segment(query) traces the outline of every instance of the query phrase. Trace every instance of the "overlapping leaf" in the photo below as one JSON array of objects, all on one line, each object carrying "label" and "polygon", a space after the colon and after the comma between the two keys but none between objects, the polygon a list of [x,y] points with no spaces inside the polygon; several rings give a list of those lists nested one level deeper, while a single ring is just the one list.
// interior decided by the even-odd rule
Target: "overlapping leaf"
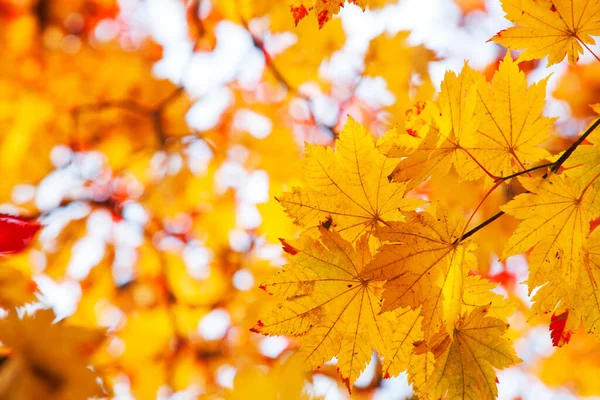
[{"label": "overlapping leaf", "polygon": [[383,155],[375,148],[373,137],[361,126],[353,120],[349,120],[336,144],[336,151],[322,146],[306,144],[304,168],[307,188],[293,188],[293,191],[278,198],[288,214],[299,226],[310,227],[325,224],[349,240],[355,240],[365,232],[372,232],[388,221],[402,220],[401,210],[411,210],[423,202],[413,198],[404,198],[406,184],[389,184],[388,177],[394,167],[394,162]]},{"label": "overlapping leaf", "polygon": [[[575,318],[580,316],[584,328],[595,335],[596,340],[600,340],[600,231],[596,229],[590,236],[584,262],[584,268],[581,269],[578,282],[573,293],[575,297],[574,301],[573,310],[576,313]],[[579,324],[579,320],[576,320],[577,324],[576,328]]]},{"label": "overlapping leaf", "polygon": [[[374,348],[386,357],[386,370],[394,374],[407,368],[411,360],[410,352],[415,341],[422,339],[420,328],[420,318],[417,312],[406,310],[396,318],[394,313],[381,313],[380,301],[381,283],[361,278],[360,273],[371,258],[367,236],[362,236],[355,248],[336,233],[320,228],[321,240],[316,240],[306,235],[302,236],[298,244],[291,245],[284,241],[286,251],[291,255],[289,264],[262,286],[266,291],[286,299],[267,316],[259,321],[254,330],[261,333],[273,335],[285,334],[302,336],[301,351],[309,368],[314,368],[336,356],[340,372],[350,388],[370,359]],[[393,349],[387,345],[394,344]]]},{"label": "overlapping leaf", "polygon": [[376,236],[383,241],[392,242],[381,247],[374,259],[366,266],[362,276],[368,279],[386,280],[383,309],[388,310],[400,307],[423,308],[425,337],[435,334],[443,321],[451,328],[461,312],[462,296],[464,281],[469,271],[476,269],[475,258],[471,251],[473,246],[456,243],[462,233],[465,222],[462,216],[451,214],[439,206],[436,217],[426,212],[419,213],[415,212],[408,213],[405,222],[392,222],[389,226],[379,229]]},{"label": "overlapping leaf", "polygon": [[583,314],[586,326],[590,329],[596,323],[589,317],[595,315],[600,316],[600,311],[593,301],[597,298],[596,285],[596,272],[585,259],[585,252],[590,221],[600,213],[598,202],[599,189],[590,183],[582,187],[564,175],[550,175],[547,179],[539,178],[522,178],[521,182],[530,193],[525,193],[518,196],[502,208],[505,212],[523,220],[509,240],[504,251],[504,257],[523,252],[535,246],[529,256],[530,277],[528,281],[530,293],[537,287],[542,286],[534,296],[534,312],[541,313],[554,312],[558,314],[568,310],[567,330],[572,331],[576,329]]},{"label": "overlapping leaf", "polygon": [[479,74],[478,79],[480,83],[477,87],[478,101],[476,114],[480,117],[480,122],[477,132],[477,146],[472,151],[473,156],[491,173],[496,176],[505,176],[525,169],[532,163],[549,156],[548,152],[540,146],[547,138],[554,120],[541,115],[545,104],[546,80],[528,87],[524,73],[520,71],[518,66],[508,52],[495,75],[491,86],[485,82],[483,75]]},{"label": "overlapping leaf", "polygon": [[469,149],[473,149],[477,142],[476,131],[479,125],[479,119],[475,114],[477,99],[475,72],[466,65],[458,76],[452,71],[447,72],[441,85],[441,91],[437,109],[431,102],[426,106],[423,118],[427,120],[431,119],[435,122],[417,149],[407,158],[401,161],[395,169],[392,175],[393,180],[397,182],[408,182],[409,190],[433,175],[445,175],[453,165],[462,179],[473,180],[482,177],[485,171],[474,161]]},{"label": "overlapping leaf", "polygon": [[526,60],[541,58],[548,56],[549,65],[555,64],[563,60],[568,55],[569,63],[576,63],[583,52],[583,46],[594,45],[596,41],[591,37],[600,35],[600,3],[596,0],[502,0],[502,5],[508,19],[518,26],[501,31],[491,39],[510,49],[525,49],[519,59]]},{"label": "overlapping leaf", "polygon": [[402,159],[392,174],[394,181],[407,182],[409,190],[432,176],[443,176],[454,166],[461,180],[474,180],[484,176],[501,177],[527,168],[532,163],[549,156],[549,152],[539,147],[547,138],[554,119],[541,116],[545,101],[545,80],[528,88],[525,77],[511,57],[507,55],[494,76],[493,85],[489,85],[482,74],[465,65],[458,76],[451,72],[446,73],[437,107],[429,101],[419,112],[421,142],[412,150],[414,141],[405,139],[400,141],[394,136],[398,145],[403,143],[410,157]]},{"label": "overlapping leaf", "polygon": [[530,290],[547,282],[552,275],[549,268],[562,266],[557,277],[565,284],[573,283],[577,278],[582,262],[582,253],[589,228],[589,222],[600,213],[598,202],[598,189],[591,185],[581,187],[574,183],[567,175],[552,175],[546,179],[540,178],[521,178],[520,181],[529,192],[516,197],[501,209],[507,213],[523,220],[509,240],[504,250],[503,257],[521,253],[535,246],[529,258],[531,271],[529,279]]},{"label": "overlapping leaf", "polygon": [[503,369],[520,361],[516,355],[508,339],[504,337],[508,325],[502,320],[487,316],[488,307],[480,307],[461,316],[454,327],[452,336],[444,332],[437,335],[432,339],[431,348],[436,360],[432,374],[427,378],[427,382],[420,394],[427,399],[471,399],[494,400],[498,395],[496,374],[494,368]]}]

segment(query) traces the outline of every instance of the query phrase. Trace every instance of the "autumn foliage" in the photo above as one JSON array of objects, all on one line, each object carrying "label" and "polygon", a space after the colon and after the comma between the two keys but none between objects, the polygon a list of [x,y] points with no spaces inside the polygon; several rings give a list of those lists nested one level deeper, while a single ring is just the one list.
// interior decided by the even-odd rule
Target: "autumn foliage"
[{"label": "autumn foliage", "polygon": [[[549,387],[563,386],[577,395],[599,395],[600,305],[600,169],[600,60],[594,36],[600,36],[600,0],[500,0],[507,22],[481,41],[496,54],[487,67],[466,59],[458,69],[434,73],[447,59],[403,31],[370,30],[346,22],[352,18],[382,17],[399,5],[393,0],[174,0],[170,2],[98,0],[0,0],[0,198],[0,399],[310,399],[325,395],[323,386],[350,398],[400,396],[388,382],[402,383],[417,399],[496,399],[502,391],[501,369],[536,375]],[[546,342],[557,348],[533,362],[516,345],[537,336],[541,325]],[[491,8],[484,1],[459,1],[451,5],[464,23]]]}]

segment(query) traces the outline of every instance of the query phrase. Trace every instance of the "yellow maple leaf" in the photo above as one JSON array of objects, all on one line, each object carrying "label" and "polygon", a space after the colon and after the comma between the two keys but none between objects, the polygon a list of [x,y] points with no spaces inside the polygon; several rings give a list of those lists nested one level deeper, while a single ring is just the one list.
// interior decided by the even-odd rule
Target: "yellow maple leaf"
[{"label": "yellow maple leaf", "polygon": [[525,49],[520,56],[520,60],[528,60],[542,58],[548,56],[549,65],[558,63],[568,55],[569,63],[576,63],[584,47],[590,51],[588,45],[595,45],[595,40],[591,37],[600,35],[600,22],[597,17],[600,12],[600,2],[587,0],[502,0],[502,5],[508,19],[517,25],[500,32],[490,39],[510,49]]},{"label": "yellow maple leaf", "polygon": [[[96,373],[87,367],[89,358],[105,339],[105,332],[101,329],[88,329],[80,327],[68,326],[61,322],[53,324],[54,314],[49,310],[41,310],[30,316],[24,316],[21,320],[14,311],[0,321],[0,341],[11,350],[8,361],[0,368],[0,397],[7,400],[28,399],[79,399],[105,395],[105,392],[98,383]],[[44,340],[40,340],[40,333],[44,334]]]},{"label": "yellow maple leaf", "polygon": [[[378,149],[387,156],[393,158],[403,158],[416,151],[427,135],[432,128],[431,126],[433,117],[429,111],[428,106],[429,102],[417,102],[409,109],[404,111],[404,115],[396,126],[388,130],[383,136],[378,139],[377,144]],[[404,127],[403,131],[400,127]]]},{"label": "yellow maple leaf", "polygon": [[[552,175],[547,178],[520,178],[520,182],[530,193],[521,194],[502,207],[503,211],[523,221],[519,225],[505,246],[503,257],[521,253],[535,246],[529,257],[530,275],[528,280],[530,293],[534,288],[543,285],[550,280],[554,280],[566,287],[573,285],[578,278],[582,264],[582,257],[590,221],[600,213],[598,202],[599,189],[592,185],[581,186],[574,183],[567,175]],[[544,296],[549,287],[540,289],[536,297]]]},{"label": "yellow maple leaf", "polygon": [[438,334],[432,339],[431,348],[436,360],[435,366],[424,387],[420,394],[427,399],[438,399],[443,397],[448,400],[470,398],[468,399],[495,400],[498,394],[496,373],[493,368],[502,369],[521,361],[516,355],[508,339],[504,337],[508,325],[503,320],[487,316],[488,307],[483,306],[462,315],[453,328],[454,335],[451,336],[444,332]]},{"label": "yellow maple leaf", "polygon": [[573,320],[569,327],[571,332],[575,332],[581,320],[582,324],[586,331],[594,334],[597,341],[600,341],[600,235],[600,231],[596,229],[589,238],[583,266],[585,267],[580,270],[579,278],[574,287],[568,288],[570,292],[570,296],[563,300],[567,304],[563,306],[569,309],[569,319]]},{"label": "yellow maple leaf", "polygon": [[453,165],[462,180],[474,180],[484,176],[484,169],[476,161],[470,151],[477,147],[477,129],[479,125],[479,117],[475,114],[477,102],[477,91],[476,72],[465,64],[459,76],[451,71],[447,72],[441,84],[441,92],[437,105],[433,103],[428,103],[421,114],[424,121],[432,121],[431,128],[418,147],[411,155],[399,163],[393,172],[392,179],[397,182],[408,182],[408,189],[411,189],[431,176],[436,175],[445,175]]},{"label": "yellow maple leaf", "polygon": [[464,312],[470,312],[481,306],[487,306],[487,315],[496,318],[506,320],[509,316],[513,315],[516,309],[516,304],[509,301],[499,294],[492,291],[499,285],[479,276],[467,276],[464,283],[462,298],[462,306],[461,310]]},{"label": "yellow maple leaf", "polygon": [[372,262],[366,266],[362,276],[369,279],[387,280],[385,285],[383,310],[390,310],[400,307],[410,307],[414,309],[423,306],[425,338],[436,332],[443,321],[451,331],[455,321],[461,313],[462,296],[464,281],[469,271],[476,269],[475,257],[472,253],[473,245],[457,243],[463,231],[465,222],[462,216],[450,213],[438,206],[436,217],[427,212],[418,213],[414,212],[408,213],[405,222],[392,222],[389,226],[379,229],[376,235],[380,240],[394,243],[382,246]]},{"label": "yellow maple leaf", "polygon": [[[393,331],[389,342],[380,350],[383,357],[382,374],[384,378],[396,376],[405,370],[415,370],[426,366],[428,361],[428,354],[417,354],[414,349],[423,339],[423,334],[422,327],[423,319],[419,312],[407,308],[396,313],[396,320],[393,326]],[[415,385],[420,385],[420,381],[415,381],[412,376],[408,376]]]},{"label": "yellow maple leaf", "polygon": [[394,168],[394,161],[386,157],[377,150],[372,136],[354,120],[349,119],[336,144],[336,150],[317,145],[307,144],[304,164],[305,178],[308,184],[307,188],[293,188],[292,193],[286,193],[277,199],[284,207],[289,216],[300,226],[311,227],[323,224],[342,235],[346,239],[355,240],[365,232],[372,232],[389,221],[402,219],[402,211],[413,209],[423,202],[414,198],[404,198],[406,184],[389,183],[388,176]]},{"label": "yellow maple leaf", "polygon": [[[418,313],[408,310],[400,313],[397,320],[394,313],[381,313],[380,301],[381,283],[364,279],[359,275],[371,258],[366,234],[357,243],[355,248],[336,233],[320,227],[320,242],[305,234],[300,239],[299,243],[291,245],[283,240],[284,247],[290,255],[290,261],[282,270],[261,286],[266,291],[285,299],[254,327],[252,331],[272,335],[284,334],[302,336],[300,351],[304,357],[308,368],[314,368],[336,356],[340,373],[350,388],[370,360],[374,348],[386,358],[386,371],[394,373],[405,370],[411,360],[412,343],[422,338]],[[387,343],[394,343],[399,347],[388,349]]]},{"label": "yellow maple leaf", "polygon": [[478,100],[476,115],[480,116],[480,123],[478,129],[477,146],[472,151],[473,156],[491,173],[496,176],[505,176],[518,171],[526,169],[528,165],[551,155],[544,149],[538,146],[547,139],[554,119],[543,117],[542,112],[545,104],[546,80],[533,84],[528,88],[524,73],[520,71],[517,63],[513,61],[511,56],[508,52],[494,76],[492,86],[487,84],[483,75],[478,73],[479,86],[477,86]]},{"label": "yellow maple leaf", "polygon": [[563,314],[566,319],[561,332],[555,341],[555,345],[561,346],[568,341],[568,337],[578,328],[581,322],[588,331],[598,333],[600,314],[600,293],[597,282],[600,278],[597,267],[599,260],[596,254],[599,242],[597,233],[588,240],[589,222],[600,213],[598,205],[599,188],[590,182],[583,187],[573,181],[566,175],[552,175],[545,180],[541,178],[522,178],[521,182],[530,193],[521,194],[502,208],[506,212],[523,220],[505,247],[504,256],[519,253],[535,246],[528,257],[530,269],[528,283],[530,292],[539,287],[534,297],[533,314],[540,314],[552,312],[556,315]]}]

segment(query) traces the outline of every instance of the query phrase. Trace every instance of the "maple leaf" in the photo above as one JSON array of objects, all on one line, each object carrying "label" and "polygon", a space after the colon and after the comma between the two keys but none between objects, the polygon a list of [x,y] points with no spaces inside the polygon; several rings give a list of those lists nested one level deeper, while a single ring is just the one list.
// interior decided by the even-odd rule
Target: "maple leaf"
[{"label": "maple leaf", "polygon": [[[418,310],[416,311],[407,308],[396,313],[396,320],[393,325],[393,331],[391,335],[391,340],[380,350],[383,357],[382,370],[382,374],[384,378],[396,376],[405,370],[409,370],[421,368],[426,366],[428,360],[426,354],[418,354],[414,351],[419,342],[423,341],[423,333],[422,328],[423,318]],[[414,383],[419,386],[419,381]]]},{"label": "maple leaf", "polygon": [[[579,280],[573,289],[575,298],[573,307],[575,308],[576,318],[581,317],[584,328],[589,332],[593,333],[597,341],[600,341],[600,242],[600,230],[596,229],[590,236],[584,261],[584,268],[581,269]],[[570,332],[574,332],[579,324],[579,319],[576,319],[576,323],[570,324],[575,326],[571,326]]]},{"label": "maple leaf", "polygon": [[[389,157],[394,158],[402,158],[407,156],[417,150],[419,146],[432,128],[433,117],[429,111],[428,102],[417,102],[410,109],[405,110],[403,120],[404,132],[396,126],[386,132],[383,136],[378,139],[377,144],[378,149]],[[423,111],[427,108],[426,112]]]},{"label": "maple leaf", "polygon": [[479,86],[477,86],[478,100],[476,113],[480,118],[480,123],[478,129],[477,148],[472,150],[473,156],[491,173],[496,176],[505,176],[518,171],[526,169],[528,165],[551,155],[544,149],[538,146],[547,139],[554,119],[543,117],[542,112],[545,104],[546,80],[534,84],[528,88],[524,73],[520,71],[518,65],[512,59],[511,54],[507,53],[497,72],[494,76],[492,86],[488,85],[483,75],[478,73]]},{"label": "maple leaf", "polygon": [[[521,194],[502,207],[503,211],[523,221],[519,225],[505,246],[503,257],[521,253],[535,246],[529,257],[530,267],[529,285],[530,293],[536,286],[541,286],[553,279],[561,282],[561,285],[571,285],[577,280],[582,262],[582,256],[590,221],[600,213],[597,199],[599,191],[594,185],[578,186],[567,175],[550,175],[547,179],[539,178],[519,178],[520,182],[530,193]],[[537,296],[546,291],[542,288]]]},{"label": "maple leaf", "polygon": [[[280,335],[284,334],[302,336],[300,350],[305,357],[308,368],[314,368],[336,356],[338,360],[338,368],[349,389],[371,358],[372,350],[377,349],[382,355],[390,354],[386,362],[386,369],[395,373],[406,369],[410,358],[405,352],[412,349],[412,341],[423,338],[419,328],[418,314],[408,310],[396,320],[394,313],[381,313],[380,303],[381,283],[361,278],[360,273],[371,258],[366,234],[357,242],[356,249],[339,235],[320,227],[321,241],[317,241],[307,234],[302,235],[297,245],[284,242],[284,247],[291,260],[282,270],[261,286],[265,291],[286,299],[254,326],[253,331],[271,335]],[[391,354],[385,343],[395,343],[399,346]]]},{"label": "maple leaf", "polygon": [[560,63],[568,54],[569,63],[576,63],[583,52],[583,46],[589,50],[588,45],[594,45],[596,41],[591,37],[600,35],[600,21],[598,17],[600,13],[600,2],[587,0],[502,0],[502,6],[506,14],[506,18],[518,26],[501,31],[491,39],[500,44],[510,49],[526,49],[520,54],[519,60],[530,60],[548,56],[549,65]]},{"label": "maple leaf", "polygon": [[410,156],[400,162],[394,170],[391,176],[395,182],[408,182],[408,189],[411,189],[431,176],[447,174],[453,165],[462,180],[474,180],[484,176],[484,169],[474,159],[470,151],[477,146],[477,129],[479,125],[479,118],[475,114],[477,102],[477,90],[476,73],[466,63],[459,75],[451,71],[447,71],[441,85],[441,91],[437,106],[429,102],[421,114],[424,120],[433,122],[430,130],[416,150]]},{"label": "maple leaf", "polygon": [[21,217],[4,214],[0,214],[0,254],[6,254],[17,253],[24,250],[33,240],[37,232],[41,229],[41,225],[37,222],[28,220]]},{"label": "maple leaf", "polygon": [[[104,390],[99,386],[96,374],[87,367],[88,359],[104,340],[105,336],[104,330],[69,326],[59,323],[53,324],[54,314],[49,310],[41,310],[32,316],[27,316],[19,319],[14,311],[0,321],[0,341],[11,349],[11,354],[0,370],[2,381],[0,388],[0,396],[4,399],[42,398],[47,399],[78,399],[105,395]],[[45,339],[40,342],[39,335],[42,331]]]},{"label": "maple leaf", "polygon": [[308,188],[294,187],[292,193],[286,193],[277,199],[284,207],[289,216],[300,226],[310,227],[325,223],[329,227],[342,235],[346,239],[355,240],[365,232],[372,232],[389,221],[402,219],[402,211],[416,208],[423,201],[413,198],[404,198],[406,184],[390,183],[387,178],[394,167],[394,162],[383,155],[375,148],[373,137],[361,126],[350,118],[336,143],[336,151],[322,146],[307,144],[304,164],[305,178]]},{"label": "maple leaf", "polygon": [[558,345],[564,344],[571,333],[575,331],[583,318],[583,326],[590,331],[598,332],[598,321],[600,317],[600,294],[597,289],[597,271],[594,267],[594,255],[595,238],[587,254],[589,224],[600,212],[598,205],[599,188],[590,182],[583,187],[570,179],[568,175],[550,175],[547,179],[539,178],[520,178],[521,183],[530,193],[525,193],[518,196],[502,208],[505,212],[523,220],[509,240],[505,248],[503,256],[517,254],[535,246],[528,257],[530,269],[528,282],[530,294],[535,288],[540,287],[535,295],[532,310],[535,314],[552,312],[556,315],[562,315],[560,339],[554,341]]},{"label": "maple leaf", "polygon": [[462,296],[462,303],[461,312],[470,312],[482,306],[486,306],[488,316],[504,320],[513,315],[517,307],[514,303],[509,301],[499,294],[494,292],[498,285],[486,279],[479,276],[470,275],[465,278]]},{"label": "maple leaf", "polygon": [[368,279],[386,280],[383,307],[384,311],[407,306],[415,309],[422,305],[425,319],[424,325],[425,337],[436,332],[442,322],[446,322],[450,330],[461,311],[463,284],[468,272],[476,269],[475,259],[472,245],[458,243],[465,222],[462,216],[450,213],[441,207],[437,207],[436,217],[427,212],[415,212],[407,213],[406,222],[392,222],[389,226],[379,229],[376,235],[380,240],[395,243],[383,245],[373,260],[366,266],[362,276]]},{"label": "maple leaf", "polygon": [[463,399],[467,398],[474,399],[491,400],[496,399],[498,393],[496,384],[497,380],[494,368],[502,369],[521,361],[516,355],[508,339],[504,337],[508,325],[503,320],[487,316],[487,307],[483,306],[462,315],[453,328],[454,335],[443,332],[433,337],[430,346],[435,357],[435,366],[421,394],[428,399]]},{"label": "maple leaf", "polygon": [[569,342],[571,337],[572,331],[565,329],[566,328],[569,315],[569,311],[567,310],[557,315],[553,314],[551,318],[551,322],[549,327],[551,334],[552,343],[554,347],[561,347]]}]

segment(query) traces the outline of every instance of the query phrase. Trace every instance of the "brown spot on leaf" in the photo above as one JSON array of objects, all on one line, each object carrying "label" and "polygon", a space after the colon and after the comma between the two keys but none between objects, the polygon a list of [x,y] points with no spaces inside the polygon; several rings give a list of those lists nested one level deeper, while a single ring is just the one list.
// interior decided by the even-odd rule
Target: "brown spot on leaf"
[{"label": "brown spot on leaf", "polygon": [[327,216],[326,220],[321,223],[321,224],[325,229],[329,230],[331,227],[333,223],[333,220],[331,216]]}]

